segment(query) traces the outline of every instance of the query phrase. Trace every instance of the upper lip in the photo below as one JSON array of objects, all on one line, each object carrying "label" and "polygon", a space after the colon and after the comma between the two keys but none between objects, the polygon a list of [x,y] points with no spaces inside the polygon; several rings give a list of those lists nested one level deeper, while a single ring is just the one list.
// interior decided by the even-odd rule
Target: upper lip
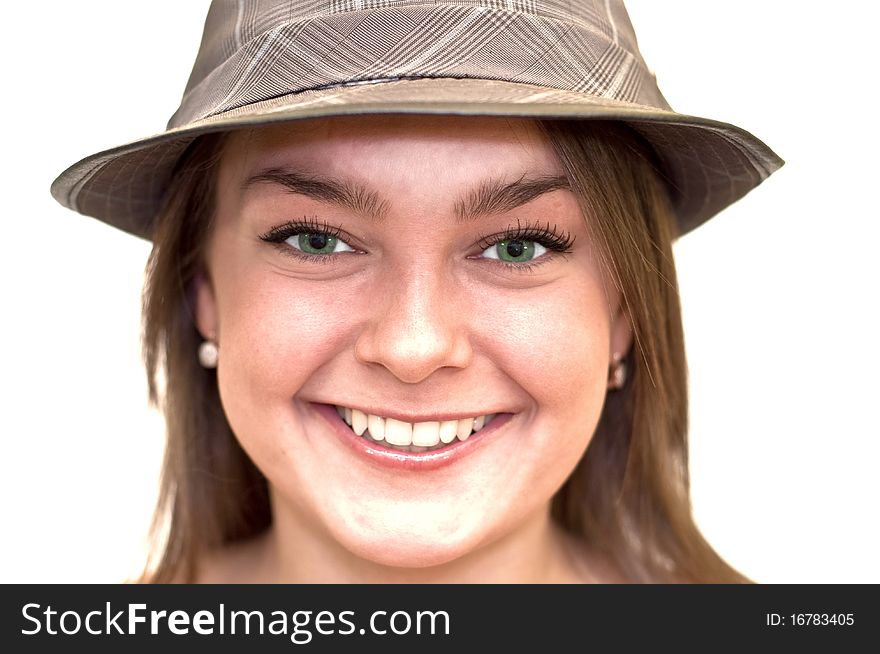
[{"label": "upper lip", "polygon": [[398,411],[391,409],[379,409],[342,403],[334,403],[335,406],[359,410],[366,414],[390,418],[404,422],[412,423],[427,422],[439,422],[457,420],[507,412],[496,410],[452,411],[410,412]]}]

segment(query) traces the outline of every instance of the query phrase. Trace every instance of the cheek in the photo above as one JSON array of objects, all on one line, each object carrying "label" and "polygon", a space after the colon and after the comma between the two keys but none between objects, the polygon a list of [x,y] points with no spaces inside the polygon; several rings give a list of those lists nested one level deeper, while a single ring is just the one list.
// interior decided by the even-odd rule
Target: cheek
[{"label": "cheek", "polygon": [[[312,374],[344,348],[352,329],[349,299],[321,289],[320,285],[294,280],[279,274],[262,272],[258,274],[242,275],[225,281],[224,295],[219,296],[221,359],[218,371],[221,394],[231,422],[248,418],[259,419],[254,410],[289,402]],[[250,433],[251,429],[243,429],[237,433]]]},{"label": "cheek", "polygon": [[484,340],[495,362],[529,397],[532,410],[527,431],[529,442],[520,444],[528,449],[534,465],[520,469],[528,478],[522,485],[534,494],[548,497],[554,493],[580,460],[595,431],[605,399],[610,331],[609,313],[604,293],[591,279],[579,281],[568,280],[564,288],[536,295],[532,304],[497,303],[492,313],[497,319]]},{"label": "cheek", "polygon": [[493,351],[508,375],[527,391],[541,408],[553,408],[569,413],[583,406],[584,400],[604,397],[610,332],[608,312],[604,295],[595,284],[586,282],[577,283],[573,280],[560,289],[543,293],[538,292],[529,300],[519,298],[514,302],[500,299],[489,306],[490,310],[480,321],[487,325],[483,340],[489,350]]}]

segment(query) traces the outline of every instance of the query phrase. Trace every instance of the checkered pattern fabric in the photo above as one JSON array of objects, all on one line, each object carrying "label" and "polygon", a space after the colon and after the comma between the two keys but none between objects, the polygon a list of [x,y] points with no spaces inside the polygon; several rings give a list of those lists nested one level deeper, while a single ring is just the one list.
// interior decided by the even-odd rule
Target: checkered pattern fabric
[{"label": "checkered pattern fabric", "polygon": [[200,133],[299,118],[351,114],[409,112],[624,120],[654,147],[670,187],[682,234],[754,188],[783,162],[755,137],[731,125],[673,113],[638,51],[634,31],[622,3],[616,0],[214,0],[207,18],[201,47],[181,103],[165,133],[84,159],[61,175],[53,185],[53,194],[62,204],[146,238],[174,164],[186,145]]},{"label": "checkered pattern fabric", "polygon": [[214,3],[207,19],[205,37],[181,106],[169,125],[177,126],[273,97],[354,82],[392,79],[457,78],[502,80],[583,93],[669,109],[639,54],[631,24],[619,3],[554,0],[461,0],[452,3],[433,0],[352,0],[288,2],[239,2],[228,0]]}]

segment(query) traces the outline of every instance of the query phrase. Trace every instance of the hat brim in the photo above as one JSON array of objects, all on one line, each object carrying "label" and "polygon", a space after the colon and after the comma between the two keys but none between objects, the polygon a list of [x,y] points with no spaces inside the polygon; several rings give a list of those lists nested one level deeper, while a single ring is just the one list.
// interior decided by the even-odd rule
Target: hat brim
[{"label": "hat brim", "polygon": [[676,212],[680,235],[693,229],[758,185],[784,163],[770,148],[747,131],[727,123],[580,93],[518,83],[479,79],[425,78],[352,83],[285,95],[230,110],[84,158],[64,171],[51,185],[52,196],[64,206],[147,240],[176,162],[188,145],[199,135],[308,118],[392,113],[623,121],[642,135],[655,151]]}]

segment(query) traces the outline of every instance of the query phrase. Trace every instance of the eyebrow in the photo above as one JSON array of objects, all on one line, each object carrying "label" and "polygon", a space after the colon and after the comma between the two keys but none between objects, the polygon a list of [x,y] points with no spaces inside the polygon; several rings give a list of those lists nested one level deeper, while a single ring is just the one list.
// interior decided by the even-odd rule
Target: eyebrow
[{"label": "eyebrow", "polygon": [[355,182],[311,175],[287,168],[271,168],[259,172],[247,178],[241,186],[243,192],[260,183],[270,183],[282,186],[292,192],[310,197],[316,200],[336,204],[380,221],[388,211],[388,203],[381,200],[379,194]]},{"label": "eyebrow", "polygon": [[[294,193],[301,194],[320,201],[337,204],[379,221],[387,214],[390,204],[377,193],[356,182],[309,174],[289,168],[271,168],[260,171],[246,179],[241,186],[243,192],[260,183],[277,184]],[[508,182],[495,178],[484,181],[454,203],[453,211],[457,223],[471,222],[484,215],[501,213],[524,205],[542,195],[556,190],[572,188],[565,176],[545,176],[529,179],[524,175],[517,180]]]},{"label": "eyebrow", "polygon": [[571,187],[565,176],[544,176],[533,179],[526,179],[524,174],[520,179],[507,183],[497,179],[491,179],[482,183],[464,198],[455,203],[454,212],[458,223],[470,222],[483,215],[502,213],[524,205],[542,195],[560,189],[570,189]]}]

